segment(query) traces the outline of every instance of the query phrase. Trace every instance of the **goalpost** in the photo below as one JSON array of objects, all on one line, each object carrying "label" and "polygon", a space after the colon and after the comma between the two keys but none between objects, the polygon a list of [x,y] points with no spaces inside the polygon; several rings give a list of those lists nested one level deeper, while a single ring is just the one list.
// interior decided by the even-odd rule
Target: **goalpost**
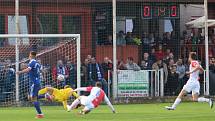
[{"label": "goalpost", "polygon": [[[56,66],[59,60],[66,62],[63,66],[71,66],[71,70],[66,70],[70,73],[77,77],[68,77],[70,82],[71,80],[76,81],[77,87],[81,87],[81,59],[80,54],[81,56],[80,43],[80,34],[0,34],[0,38],[3,38],[7,40],[14,39],[15,45],[9,47],[4,51],[2,56],[6,56],[11,59],[12,63],[10,64],[10,68],[14,68],[16,72],[22,68],[26,67],[28,60],[28,53],[32,50],[38,51],[37,58],[39,58],[44,67],[43,73],[41,75],[42,86],[50,85],[55,87],[60,88],[59,83],[62,83],[57,80],[53,73],[53,67],[57,67]],[[25,100],[27,91],[29,90],[30,82],[27,74],[22,75],[19,77],[16,73],[15,80],[15,85],[10,88],[8,93],[6,90],[5,94],[13,93],[10,96],[6,95],[5,98],[4,103],[11,102],[11,103],[15,102],[17,103],[21,101]],[[6,79],[8,78],[6,74],[2,74],[0,75]],[[10,83],[13,84],[13,78]],[[49,68],[48,71],[44,68]],[[67,83],[66,81],[63,83]]]}]

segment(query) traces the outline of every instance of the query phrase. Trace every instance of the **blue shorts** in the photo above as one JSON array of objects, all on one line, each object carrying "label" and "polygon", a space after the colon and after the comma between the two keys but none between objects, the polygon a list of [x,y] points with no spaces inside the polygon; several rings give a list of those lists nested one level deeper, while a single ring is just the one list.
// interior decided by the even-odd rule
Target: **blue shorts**
[{"label": "blue shorts", "polygon": [[40,84],[32,84],[32,86],[30,88],[30,96],[31,98],[36,97],[38,97],[38,93],[40,89],[41,89]]}]

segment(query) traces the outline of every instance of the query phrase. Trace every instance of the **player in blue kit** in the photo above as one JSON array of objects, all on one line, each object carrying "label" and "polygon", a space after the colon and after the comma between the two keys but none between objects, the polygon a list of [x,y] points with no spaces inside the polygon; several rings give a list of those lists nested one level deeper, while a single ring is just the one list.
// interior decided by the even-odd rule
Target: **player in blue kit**
[{"label": "player in blue kit", "polygon": [[32,84],[30,88],[30,91],[29,96],[28,96],[30,101],[32,101],[37,112],[36,118],[42,118],[45,116],[42,113],[41,109],[40,108],[40,103],[38,101],[38,93],[40,89],[40,77],[41,65],[37,62],[36,57],[36,52],[32,51],[31,51],[29,55],[30,62],[29,63],[27,68],[21,71],[18,71],[17,74],[28,73],[29,75],[30,80]]}]

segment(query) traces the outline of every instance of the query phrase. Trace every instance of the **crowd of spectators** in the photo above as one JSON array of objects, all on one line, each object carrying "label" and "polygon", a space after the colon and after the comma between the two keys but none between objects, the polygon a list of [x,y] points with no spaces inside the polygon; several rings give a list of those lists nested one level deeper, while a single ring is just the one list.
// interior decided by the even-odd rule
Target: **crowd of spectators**
[{"label": "crowd of spectators", "polygon": [[[165,95],[170,96],[177,95],[187,81],[188,77],[185,73],[189,70],[189,63],[182,58],[175,59],[174,54],[170,49],[166,49],[166,51],[161,51],[161,45],[157,51],[152,48],[151,53],[145,52],[143,55],[142,61],[139,63],[135,63],[132,57],[127,58],[126,63],[122,60],[117,63],[117,69],[122,70],[132,70],[136,71],[143,70],[156,70],[163,69],[164,75],[164,87]],[[41,64],[41,71],[42,69],[41,76],[42,83],[45,87],[45,85],[54,85],[58,88],[63,88],[64,85],[70,85],[75,89],[77,81],[76,76],[76,65],[71,63],[70,61],[66,61],[58,60],[57,65],[51,66],[53,67],[43,65],[40,60],[38,60]],[[112,75],[107,73],[113,69],[112,60],[105,56],[103,62],[98,62],[95,57],[88,55],[84,61],[81,66],[81,86],[93,86],[98,80],[103,84],[103,88],[106,93],[108,93],[108,80]],[[0,64],[6,64],[1,66],[1,73],[0,80],[1,92],[10,92],[14,91],[15,79],[15,73],[14,66],[10,66],[11,63],[10,60],[5,60],[7,61]],[[215,72],[215,61],[214,57],[210,59],[210,84],[214,86]],[[64,75],[65,79],[66,80],[60,81],[56,78],[60,74]],[[24,80],[26,81],[27,75],[20,75],[20,81]],[[27,68],[27,63],[22,63],[19,68]],[[25,82],[22,86],[27,87],[30,82]],[[213,94],[215,94],[215,91],[212,87],[210,91]],[[23,93],[28,91],[26,87],[26,91],[22,90]],[[162,56],[157,53],[163,53]]]},{"label": "crowd of spectators", "polygon": [[[180,56],[176,56],[175,55],[174,46],[166,46],[169,45],[174,45],[174,34],[168,32],[164,33],[162,39],[155,33],[149,33],[143,32],[141,37],[130,32],[125,34],[121,30],[117,35],[117,45],[136,44],[142,46],[141,59],[138,63],[134,61],[133,57],[128,57],[126,61],[118,60],[117,65],[117,69],[122,70],[132,70],[136,71],[143,70],[156,70],[163,69],[164,75],[164,83],[165,95],[177,95],[187,81],[188,77],[184,72],[189,71],[189,64],[186,56],[181,56],[183,58],[176,58]],[[39,60],[38,60],[41,64],[41,79],[43,85],[53,85],[57,87],[57,88],[61,88],[65,85],[70,85],[75,89],[77,81],[76,74],[76,65],[70,61],[66,56],[63,60],[58,60],[56,65],[51,66],[49,65],[45,65]],[[81,86],[92,86],[98,81],[102,82],[104,91],[107,93],[108,91],[108,76],[111,77],[111,74],[108,74],[108,71],[113,69],[112,60],[105,56],[103,62],[98,62],[95,57],[88,55],[84,61],[81,66]],[[11,92],[14,90],[15,80],[15,67],[10,64],[12,63],[9,59],[0,61],[0,92]],[[189,35],[187,31],[183,31],[180,43],[181,45],[188,44],[204,44],[204,38],[200,30],[197,31],[193,30]],[[210,85],[215,85],[215,68],[215,50],[214,46],[209,46],[210,68]],[[209,44],[215,44],[215,35],[213,31],[209,31]],[[112,35],[109,35],[106,40],[103,44],[108,45],[112,44]],[[59,74],[64,75],[65,79],[63,81],[59,81],[57,78]],[[20,75],[20,80],[25,80],[27,75]],[[210,87],[210,93],[215,95],[215,89]],[[27,63],[22,63],[19,68],[25,68],[27,65]],[[30,82],[23,83],[25,88],[28,86]],[[197,48],[193,47],[191,51],[197,51]]]}]

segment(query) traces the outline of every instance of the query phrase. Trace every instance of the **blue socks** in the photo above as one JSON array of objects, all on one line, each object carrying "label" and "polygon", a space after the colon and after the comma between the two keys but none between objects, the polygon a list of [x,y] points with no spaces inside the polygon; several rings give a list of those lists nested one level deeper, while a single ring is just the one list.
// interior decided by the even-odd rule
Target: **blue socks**
[{"label": "blue socks", "polygon": [[37,101],[35,102],[33,102],[35,108],[38,114],[42,114],[40,107],[40,103]]}]

